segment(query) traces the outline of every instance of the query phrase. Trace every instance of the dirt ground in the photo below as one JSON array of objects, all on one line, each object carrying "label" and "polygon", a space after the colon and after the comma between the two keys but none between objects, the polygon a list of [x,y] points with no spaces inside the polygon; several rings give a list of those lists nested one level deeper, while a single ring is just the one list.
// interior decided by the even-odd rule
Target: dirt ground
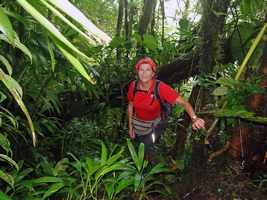
[{"label": "dirt ground", "polygon": [[190,183],[190,181],[186,183],[182,181],[177,188],[177,199],[190,200],[263,200],[267,199],[267,185],[264,186],[265,190],[258,187],[256,187],[260,184],[256,184],[259,177],[254,175],[252,176],[251,172],[247,172],[241,169],[241,166],[239,161],[224,158],[220,158],[213,161],[207,164],[205,171],[202,171],[198,179],[195,183]]}]

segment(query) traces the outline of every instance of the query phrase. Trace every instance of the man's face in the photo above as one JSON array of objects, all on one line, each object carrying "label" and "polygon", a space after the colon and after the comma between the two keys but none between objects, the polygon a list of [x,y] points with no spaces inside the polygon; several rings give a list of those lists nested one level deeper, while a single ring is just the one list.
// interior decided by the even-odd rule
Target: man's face
[{"label": "man's face", "polygon": [[140,65],[140,67],[138,73],[139,79],[144,82],[148,82],[148,81],[152,80],[155,74],[152,69],[150,65],[148,64],[144,64]]}]

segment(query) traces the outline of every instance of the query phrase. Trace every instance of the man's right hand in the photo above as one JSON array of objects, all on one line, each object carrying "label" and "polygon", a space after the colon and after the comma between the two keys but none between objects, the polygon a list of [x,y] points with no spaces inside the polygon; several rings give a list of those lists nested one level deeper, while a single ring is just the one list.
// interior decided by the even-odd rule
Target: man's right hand
[{"label": "man's right hand", "polygon": [[131,139],[135,139],[135,134],[133,130],[134,129],[129,129],[129,135]]}]

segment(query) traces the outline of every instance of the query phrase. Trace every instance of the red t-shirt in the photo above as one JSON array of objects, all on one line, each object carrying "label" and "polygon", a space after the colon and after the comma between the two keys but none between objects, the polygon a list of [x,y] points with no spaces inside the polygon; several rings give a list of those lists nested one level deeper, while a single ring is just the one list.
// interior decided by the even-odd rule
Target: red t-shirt
[{"label": "red t-shirt", "polygon": [[[154,88],[156,81],[153,81],[153,83],[149,89],[148,91],[140,91],[140,88],[138,84],[137,89],[135,95],[133,94],[134,92],[134,82],[133,80],[130,84],[128,91],[128,100],[129,102],[133,102],[133,105],[136,117],[143,120],[153,120],[159,117],[160,115],[160,104],[158,99],[157,101],[155,96],[154,98]],[[180,96],[175,90],[165,83],[161,81],[159,85],[159,95],[161,99],[166,101],[171,104],[174,104],[176,99]]]}]

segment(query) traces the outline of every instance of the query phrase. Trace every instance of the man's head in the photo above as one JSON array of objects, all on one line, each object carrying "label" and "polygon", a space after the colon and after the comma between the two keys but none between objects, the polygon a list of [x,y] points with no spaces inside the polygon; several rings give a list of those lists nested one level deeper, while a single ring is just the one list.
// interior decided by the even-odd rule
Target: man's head
[{"label": "man's head", "polygon": [[145,57],[141,59],[136,63],[135,67],[137,74],[139,70],[141,65],[146,64],[150,65],[151,68],[154,73],[156,73],[156,69],[157,65],[156,64],[150,57]]}]

